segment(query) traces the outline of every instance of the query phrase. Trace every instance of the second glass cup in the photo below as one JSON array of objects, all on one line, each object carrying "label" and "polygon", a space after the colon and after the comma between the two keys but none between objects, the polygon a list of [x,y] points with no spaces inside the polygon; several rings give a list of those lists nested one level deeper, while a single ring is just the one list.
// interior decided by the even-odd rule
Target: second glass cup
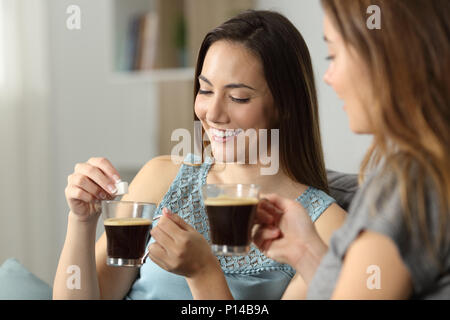
[{"label": "second glass cup", "polygon": [[253,224],[254,217],[259,199],[260,186],[253,184],[207,184],[202,187],[203,199],[209,222],[210,230],[211,247],[214,253],[222,255],[244,255],[250,250],[251,236],[251,231]]}]

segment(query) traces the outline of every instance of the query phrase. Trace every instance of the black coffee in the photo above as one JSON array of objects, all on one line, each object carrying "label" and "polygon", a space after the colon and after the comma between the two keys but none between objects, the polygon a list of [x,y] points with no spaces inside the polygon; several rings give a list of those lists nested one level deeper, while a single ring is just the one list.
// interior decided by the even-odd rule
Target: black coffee
[{"label": "black coffee", "polygon": [[107,239],[107,255],[111,258],[134,259],[141,259],[144,255],[147,242],[149,240],[151,227],[151,222],[149,219],[139,218],[112,218],[104,221],[105,230]]},{"label": "black coffee", "polygon": [[246,246],[250,244],[252,223],[255,214],[258,201],[256,198],[234,198],[221,196],[216,198],[208,198],[205,202],[205,206],[209,221],[210,229],[210,236],[212,244],[220,245],[239,246]]}]

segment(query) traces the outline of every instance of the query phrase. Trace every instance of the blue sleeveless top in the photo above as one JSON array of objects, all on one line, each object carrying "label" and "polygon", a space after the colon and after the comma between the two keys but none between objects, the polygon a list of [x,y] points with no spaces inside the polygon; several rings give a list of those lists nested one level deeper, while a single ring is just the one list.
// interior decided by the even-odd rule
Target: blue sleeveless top
[{"label": "blue sleeveless top", "polygon": [[[249,253],[244,256],[217,256],[232,294],[235,299],[261,300],[266,299],[275,300],[281,298],[287,286],[295,273],[294,269],[286,264],[282,264],[268,258],[252,244]],[[184,161],[176,177],[156,210],[155,216],[161,214],[162,208],[166,207],[181,217],[191,225],[209,241],[209,224],[202,199],[201,188],[206,182],[207,175],[214,161],[212,158],[207,158],[202,164],[198,156],[189,154]],[[130,299],[168,300],[175,299],[184,300],[193,299],[190,290],[184,277],[168,272],[157,265],[148,257],[140,269],[139,275],[125,298]],[[296,199],[307,209],[312,220],[315,221],[335,200],[322,191],[309,186],[306,191]],[[150,244],[155,240],[151,239]],[[157,224],[158,220],[153,225]]]}]

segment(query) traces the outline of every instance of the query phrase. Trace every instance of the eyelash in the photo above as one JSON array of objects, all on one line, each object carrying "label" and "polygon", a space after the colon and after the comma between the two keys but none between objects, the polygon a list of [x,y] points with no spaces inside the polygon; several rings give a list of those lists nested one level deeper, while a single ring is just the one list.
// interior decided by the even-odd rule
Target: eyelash
[{"label": "eyelash", "polygon": [[233,96],[230,96],[231,100],[236,103],[243,104],[247,103],[251,100],[248,98],[242,99],[231,97]]},{"label": "eyelash", "polygon": [[331,61],[335,59],[335,56],[334,55],[330,55],[326,57],[326,60]]},{"label": "eyelash", "polygon": [[198,94],[207,95],[208,94],[212,94],[212,91],[206,91],[199,89]]},{"label": "eyelash", "polygon": [[[248,103],[250,100],[250,98],[243,99],[235,98],[231,96],[230,97],[230,98],[233,102],[243,104]],[[198,94],[207,95],[214,93],[211,91],[206,91],[199,89]]]}]

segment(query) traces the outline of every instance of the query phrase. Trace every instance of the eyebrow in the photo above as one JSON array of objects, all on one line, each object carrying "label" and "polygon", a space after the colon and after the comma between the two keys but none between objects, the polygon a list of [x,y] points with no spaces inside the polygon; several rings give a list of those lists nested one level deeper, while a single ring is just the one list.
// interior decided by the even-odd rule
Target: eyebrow
[{"label": "eyebrow", "polygon": [[[225,86],[225,88],[229,88],[233,89],[238,88],[245,88],[250,89],[255,91],[257,90],[249,86],[242,83],[233,83]],[[198,78],[203,81],[212,86],[214,85],[207,79],[207,78],[202,75],[201,74]]]}]

